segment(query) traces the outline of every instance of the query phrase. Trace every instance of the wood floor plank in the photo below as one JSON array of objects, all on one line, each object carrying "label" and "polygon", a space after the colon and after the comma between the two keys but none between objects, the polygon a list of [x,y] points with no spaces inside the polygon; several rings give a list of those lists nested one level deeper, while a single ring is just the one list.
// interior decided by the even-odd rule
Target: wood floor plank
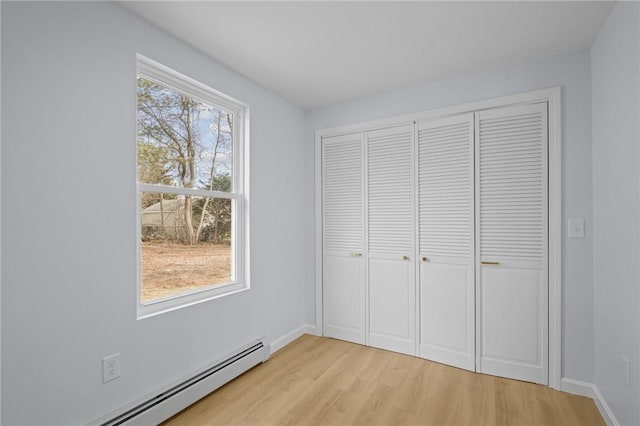
[{"label": "wood floor plank", "polygon": [[605,425],[592,399],[556,391],[544,386],[475,373],[414,357],[322,337],[305,335],[273,355],[269,361],[254,368],[165,422],[165,426],[234,425],[332,425],[394,425],[403,426],[426,425],[536,425]]}]

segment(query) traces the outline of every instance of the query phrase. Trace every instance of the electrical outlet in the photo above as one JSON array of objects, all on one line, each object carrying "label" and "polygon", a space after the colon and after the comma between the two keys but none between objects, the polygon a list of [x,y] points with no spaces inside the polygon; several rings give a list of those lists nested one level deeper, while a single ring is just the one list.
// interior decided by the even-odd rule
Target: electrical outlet
[{"label": "electrical outlet", "polygon": [[102,359],[103,375],[103,383],[109,382],[120,377],[120,353],[116,353]]},{"label": "electrical outlet", "polygon": [[573,239],[578,238],[585,238],[585,222],[584,218],[575,218],[573,219],[569,219],[568,224],[568,237]]},{"label": "electrical outlet", "polygon": [[622,355],[623,365],[623,373],[626,385],[630,385],[630,362],[628,358],[624,355]]}]

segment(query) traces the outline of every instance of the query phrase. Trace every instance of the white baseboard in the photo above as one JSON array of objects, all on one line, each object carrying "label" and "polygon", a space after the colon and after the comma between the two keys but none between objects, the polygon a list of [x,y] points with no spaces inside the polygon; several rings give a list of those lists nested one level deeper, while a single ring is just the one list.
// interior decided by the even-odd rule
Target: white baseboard
[{"label": "white baseboard", "polygon": [[566,378],[562,378],[561,383],[561,390],[570,393],[591,398],[593,399],[599,411],[608,426],[620,426],[620,424],[598,388],[592,383]]},{"label": "white baseboard", "polygon": [[560,388],[562,391],[594,399],[594,385],[591,383],[583,381],[566,378],[561,378],[561,386]]},{"label": "white baseboard", "polygon": [[303,324],[290,332],[274,340],[270,344],[270,353],[272,354],[276,352],[292,342],[298,338],[305,334],[309,334],[316,335],[316,326],[308,324]]},{"label": "white baseboard", "polygon": [[317,330],[315,325],[309,324],[304,324],[305,330],[305,334],[316,335],[317,335]]},{"label": "white baseboard", "polygon": [[601,393],[595,384],[593,388],[594,392],[594,401],[605,421],[609,426],[620,426],[620,424],[616,418],[613,412]]}]

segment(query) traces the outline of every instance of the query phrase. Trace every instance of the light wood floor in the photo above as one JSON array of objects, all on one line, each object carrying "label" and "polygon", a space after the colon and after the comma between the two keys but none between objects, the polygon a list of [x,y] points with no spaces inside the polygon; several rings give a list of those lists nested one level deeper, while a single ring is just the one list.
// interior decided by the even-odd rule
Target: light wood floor
[{"label": "light wood floor", "polygon": [[327,338],[305,335],[272,356],[269,361],[251,370],[167,421],[165,425],[482,425],[605,425],[591,399],[552,390],[544,386],[474,373],[413,357]]}]

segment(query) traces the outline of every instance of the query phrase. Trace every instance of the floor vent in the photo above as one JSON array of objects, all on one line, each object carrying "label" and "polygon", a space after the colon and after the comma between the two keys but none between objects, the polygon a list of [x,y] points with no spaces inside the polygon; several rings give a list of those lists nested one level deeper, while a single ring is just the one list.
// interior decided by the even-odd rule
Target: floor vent
[{"label": "floor vent", "polygon": [[173,385],[153,396],[124,409],[117,414],[113,414],[92,424],[96,426],[145,425],[158,424],[192,404],[208,394],[256,365],[265,361],[268,356],[268,348],[260,341],[246,348],[185,380]]}]

